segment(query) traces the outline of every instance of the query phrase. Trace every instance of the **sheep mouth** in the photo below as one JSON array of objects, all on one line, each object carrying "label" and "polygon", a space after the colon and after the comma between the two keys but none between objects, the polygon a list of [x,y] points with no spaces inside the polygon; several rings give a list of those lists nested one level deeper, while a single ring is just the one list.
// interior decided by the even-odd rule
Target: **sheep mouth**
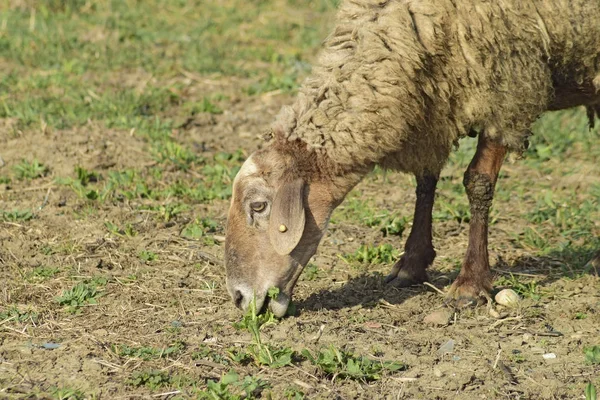
[{"label": "sheep mouth", "polygon": [[272,298],[267,298],[263,305],[261,309],[261,313],[266,311],[268,308],[276,317],[281,318],[285,316],[291,300],[290,296],[282,292],[280,292],[276,297]]}]

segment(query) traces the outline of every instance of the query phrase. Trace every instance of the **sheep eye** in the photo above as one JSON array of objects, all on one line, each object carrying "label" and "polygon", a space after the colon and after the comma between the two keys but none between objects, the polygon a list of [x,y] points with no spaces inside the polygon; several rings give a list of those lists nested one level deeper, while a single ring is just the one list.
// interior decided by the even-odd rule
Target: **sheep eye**
[{"label": "sheep eye", "polygon": [[251,204],[250,202],[250,207],[253,212],[259,213],[265,210],[266,208],[267,203],[265,202],[252,202]]}]

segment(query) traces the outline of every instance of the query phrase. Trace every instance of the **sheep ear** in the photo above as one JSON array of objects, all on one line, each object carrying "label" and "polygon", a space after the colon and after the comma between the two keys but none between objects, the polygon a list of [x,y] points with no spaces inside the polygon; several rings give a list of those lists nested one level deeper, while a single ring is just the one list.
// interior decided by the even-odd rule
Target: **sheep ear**
[{"label": "sheep ear", "polygon": [[302,179],[297,179],[292,181],[284,183],[275,196],[272,206],[269,227],[270,242],[278,254],[283,255],[290,254],[300,241],[304,230],[305,222],[304,195],[304,183]]}]

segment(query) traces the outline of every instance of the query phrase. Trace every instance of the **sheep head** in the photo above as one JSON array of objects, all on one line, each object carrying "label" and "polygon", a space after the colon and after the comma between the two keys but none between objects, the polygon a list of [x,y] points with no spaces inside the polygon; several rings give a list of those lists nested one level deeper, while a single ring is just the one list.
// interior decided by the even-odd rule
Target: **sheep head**
[{"label": "sheep head", "polygon": [[[271,146],[252,154],[245,162],[234,180],[232,197],[228,217],[225,246],[225,259],[228,290],[236,306],[246,311],[254,296],[258,310],[268,306],[275,315],[283,317],[290,302],[294,286],[304,267],[315,252],[324,233],[331,213],[336,204],[326,181],[316,179],[298,169],[298,163],[292,155],[279,152]],[[268,290],[273,287],[279,288],[279,295],[273,299],[267,299]]]}]

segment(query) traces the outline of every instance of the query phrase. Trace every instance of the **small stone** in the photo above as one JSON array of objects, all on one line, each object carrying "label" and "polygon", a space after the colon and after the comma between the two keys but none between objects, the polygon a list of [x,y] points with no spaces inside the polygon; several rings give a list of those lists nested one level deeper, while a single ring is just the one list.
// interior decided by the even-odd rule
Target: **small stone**
[{"label": "small stone", "polygon": [[500,318],[500,314],[494,308],[490,308],[489,311],[490,316],[496,319],[498,319]]},{"label": "small stone", "polygon": [[444,376],[444,373],[438,368],[434,368],[433,371],[434,375],[438,378],[440,378]]},{"label": "small stone", "polygon": [[439,325],[447,325],[449,321],[452,316],[452,312],[447,309],[441,309],[434,311],[425,317],[424,316],[423,322],[428,324]]},{"label": "small stone", "polygon": [[529,333],[524,333],[526,334],[523,334],[522,338],[523,342],[527,343],[527,342],[531,341],[531,340],[533,337],[533,335]]},{"label": "small stone", "polygon": [[512,308],[517,307],[520,301],[520,297],[514,290],[510,289],[504,289],[497,293],[495,297],[495,301],[499,304],[506,307]]},{"label": "small stone", "polygon": [[282,234],[283,233],[287,231],[287,229],[286,225],[283,225],[283,224],[279,226],[279,230]]},{"label": "small stone", "polygon": [[545,352],[546,351],[542,348],[538,347],[533,347],[529,350],[534,354],[544,354]]},{"label": "small stone", "polygon": [[438,349],[438,353],[442,355],[453,352],[455,342],[452,338],[445,343]]},{"label": "small stone", "polygon": [[547,353],[542,355],[542,357],[545,359],[556,359],[557,357],[555,353]]},{"label": "small stone", "polygon": [[42,344],[42,346],[41,347],[47,350],[53,350],[59,348],[61,345],[58,343],[49,342]]}]

